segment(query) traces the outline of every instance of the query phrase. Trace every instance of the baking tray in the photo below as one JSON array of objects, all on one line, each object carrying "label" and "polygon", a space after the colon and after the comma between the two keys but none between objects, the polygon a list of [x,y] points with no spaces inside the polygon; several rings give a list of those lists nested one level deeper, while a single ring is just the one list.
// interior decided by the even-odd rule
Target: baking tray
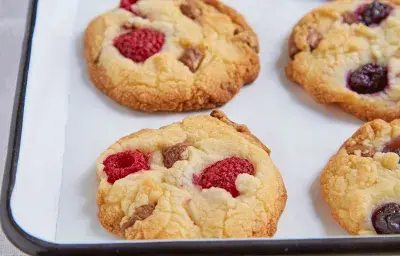
[{"label": "baking tray", "polygon": [[259,255],[276,254],[400,251],[400,236],[351,237],[334,222],[321,198],[318,178],[321,170],[329,158],[352,133],[363,123],[333,106],[317,105],[300,87],[288,82],[284,75],[284,68],[288,61],[287,52],[287,38],[294,24],[309,10],[326,2],[322,0],[225,0],[228,4],[242,12],[260,36],[262,72],[256,82],[246,87],[229,103],[222,108],[233,121],[246,124],[272,151],[272,158],[282,173],[288,192],[288,202],[274,239],[226,239],[155,241],[125,241],[106,232],[96,218],[97,206],[95,200],[97,186],[94,163],[98,155],[118,138],[142,128],[157,128],[199,113],[160,113],[148,114],[129,110],[115,103],[95,89],[88,78],[83,58],[83,31],[91,18],[115,6],[118,0],[31,0],[25,40],[21,62],[1,198],[1,219],[3,230],[12,243],[24,252],[35,255],[99,255],[126,254],[181,255],[198,254],[255,254]]}]

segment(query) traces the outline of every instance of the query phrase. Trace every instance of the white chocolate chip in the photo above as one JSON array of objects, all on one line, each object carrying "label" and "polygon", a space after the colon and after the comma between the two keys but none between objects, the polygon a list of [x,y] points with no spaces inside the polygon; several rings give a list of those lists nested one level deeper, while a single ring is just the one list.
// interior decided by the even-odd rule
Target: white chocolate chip
[{"label": "white chocolate chip", "polygon": [[390,153],[385,154],[382,159],[381,161],[382,165],[383,166],[388,169],[393,170],[397,169],[400,158],[396,153],[388,152]]}]

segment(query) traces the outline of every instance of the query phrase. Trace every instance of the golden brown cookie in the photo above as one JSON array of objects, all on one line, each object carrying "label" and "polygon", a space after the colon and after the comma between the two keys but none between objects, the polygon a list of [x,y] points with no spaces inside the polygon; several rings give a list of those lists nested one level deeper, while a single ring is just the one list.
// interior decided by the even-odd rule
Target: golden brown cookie
[{"label": "golden brown cookie", "polygon": [[348,112],[364,120],[371,120],[379,118],[389,121],[400,117],[400,0],[382,0],[378,1],[366,0],[341,0],[331,2],[309,13],[297,23],[289,39],[289,52],[292,59],[286,69],[286,75],[290,80],[303,86],[306,91],[318,102],[324,104],[335,103]]},{"label": "golden brown cookie", "polygon": [[269,157],[270,150],[264,145],[243,125],[238,125],[228,120],[222,112],[215,111],[209,116],[194,116],[185,118],[182,122],[169,125],[156,130],[146,129],[122,138],[103,153],[97,160],[97,175],[100,180],[97,202],[99,207],[98,217],[106,229],[127,239],[167,239],[272,237],[276,231],[279,218],[285,206],[287,197],[285,187],[279,172]]},{"label": "golden brown cookie", "polygon": [[96,17],[88,26],[85,33],[85,55],[90,76],[95,86],[117,102],[130,108],[145,111],[187,111],[213,108],[223,105],[235,96],[243,85],[253,82],[258,75],[260,68],[258,55],[259,47],[257,36],[240,14],[216,0],[122,0],[120,7]]},{"label": "golden brown cookie", "polygon": [[363,125],[350,139],[345,142],[336,155],[332,157],[324,169],[320,179],[324,199],[329,204],[333,217],[350,233],[355,235],[400,234],[400,167],[399,163],[400,145],[400,119],[395,120],[389,123],[379,119]]}]

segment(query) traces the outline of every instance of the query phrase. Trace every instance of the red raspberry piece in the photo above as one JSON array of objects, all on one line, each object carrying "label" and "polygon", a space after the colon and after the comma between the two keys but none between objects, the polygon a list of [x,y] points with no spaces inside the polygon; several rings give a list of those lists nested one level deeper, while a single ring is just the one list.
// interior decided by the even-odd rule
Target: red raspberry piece
[{"label": "red raspberry piece", "polygon": [[122,8],[128,10],[128,11],[132,11],[131,7],[132,5],[137,3],[139,1],[137,0],[121,0],[120,4],[120,8]]},{"label": "red raspberry piece", "polygon": [[150,170],[149,160],[149,156],[145,154],[138,150],[132,151],[127,151],[114,154],[107,157],[103,162],[104,167],[104,171],[107,175],[108,179],[107,179],[109,183],[113,184],[117,180],[121,179],[133,173],[143,170]]},{"label": "red raspberry piece", "polygon": [[159,52],[160,52],[165,42],[165,35],[161,32],[149,29],[137,29],[131,31],[116,38],[114,42],[114,45],[124,57],[128,58],[136,62],[143,62],[150,57]]},{"label": "red raspberry piece", "polygon": [[236,157],[231,157],[217,162],[203,170],[203,172],[199,176],[195,175],[193,181],[195,185],[198,185],[204,189],[215,187],[222,188],[229,192],[233,197],[239,196],[239,192],[236,188],[235,182],[239,174],[247,174],[254,175],[255,172],[254,167],[247,159]]}]

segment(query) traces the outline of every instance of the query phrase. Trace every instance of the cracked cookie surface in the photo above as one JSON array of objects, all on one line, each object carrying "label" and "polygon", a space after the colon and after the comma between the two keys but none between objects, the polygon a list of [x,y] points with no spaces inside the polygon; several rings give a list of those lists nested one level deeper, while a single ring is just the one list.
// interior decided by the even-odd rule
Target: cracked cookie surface
[{"label": "cracked cookie surface", "polygon": [[216,0],[140,0],[136,1],[122,1],[120,7],[103,14],[91,21],[86,30],[84,39],[85,47],[85,57],[91,79],[96,87],[117,102],[130,108],[145,111],[188,111],[213,108],[220,106],[231,100],[239,91],[241,87],[254,81],[258,75],[260,68],[258,54],[259,48],[258,37],[239,13]]},{"label": "cracked cookie surface", "polygon": [[[270,150],[249,132],[246,126],[233,123],[220,111],[215,111],[209,116],[194,116],[185,118],[182,122],[172,124],[156,130],[145,129],[121,139],[106,150],[97,160],[97,175],[100,180],[97,198],[99,209],[98,216],[104,228],[127,239],[171,239],[271,237],[276,231],[278,221],[286,203],[286,190],[279,172],[269,157]],[[108,175],[112,169],[116,173],[111,179]],[[137,166],[142,166],[143,170],[137,171]]]},{"label": "cracked cookie surface", "polygon": [[309,13],[299,21],[293,30],[289,40],[289,53],[292,59],[286,68],[286,75],[292,81],[300,85],[318,102],[322,104],[337,104],[346,111],[361,119],[370,121],[378,118],[390,121],[400,117],[400,0],[382,0],[378,1],[366,0],[338,0],[329,3]]},{"label": "cracked cookie surface", "polygon": [[400,234],[400,168],[399,162],[400,146],[400,120],[395,120],[390,123],[377,119],[362,126],[350,139],[346,141],[336,154],[330,160],[324,169],[320,179],[324,199],[330,207],[332,215],[337,222],[350,233],[356,235],[395,234]]}]

